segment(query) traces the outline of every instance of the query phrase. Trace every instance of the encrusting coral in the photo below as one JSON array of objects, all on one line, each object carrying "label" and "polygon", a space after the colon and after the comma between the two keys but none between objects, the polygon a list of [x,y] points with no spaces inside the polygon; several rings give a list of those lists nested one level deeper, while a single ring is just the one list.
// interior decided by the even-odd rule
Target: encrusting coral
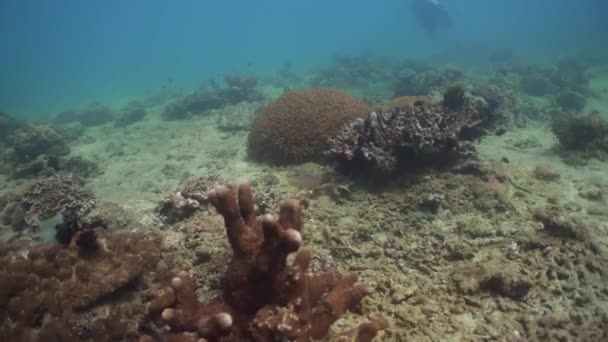
[{"label": "encrusting coral", "polygon": [[64,177],[55,176],[39,180],[30,186],[23,196],[22,201],[22,205],[27,211],[25,215],[25,222],[33,228],[37,228],[41,221],[66,209],[76,211],[80,214],[84,214],[90,210],[95,203],[94,196],[91,191],[83,187],[82,181],[74,177]]},{"label": "encrusting coral", "polygon": [[109,235],[95,229],[77,233],[67,249],[59,245],[42,244],[17,253],[0,253],[0,341],[31,341],[35,342],[72,341],[137,341],[139,324],[145,313],[142,295],[138,295],[150,281],[144,281],[155,268],[160,258],[160,248],[156,240],[139,233],[129,233]]},{"label": "encrusting coral", "polygon": [[351,96],[336,90],[320,88],[314,88],[289,92],[266,106],[255,119],[249,133],[248,142],[248,156],[254,160],[271,162],[279,164],[289,164],[320,160],[329,146],[328,140],[337,134],[342,125],[368,114],[370,109],[365,103]]},{"label": "encrusting coral", "polygon": [[[309,341],[326,337],[332,324],[349,310],[354,309],[371,290],[366,286],[357,284],[357,277],[353,272],[340,277],[332,270],[310,274],[311,250],[304,249],[297,253],[293,262],[288,266],[287,259],[288,255],[297,251],[302,245],[302,209],[296,201],[285,202],[281,207],[278,219],[268,214],[260,219],[256,217],[252,190],[248,184],[242,184],[235,190],[220,186],[209,193],[209,199],[223,217],[229,242],[233,250],[233,256],[222,279],[222,296],[205,303],[198,301],[194,279],[185,272],[180,272],[171,281],[171,286],[164,290],[150,304],[152,333],[142,341],[166,340],[171,341]],[[386,328],[388,322],[379,318],[338,336],[337,341],[370,341],[381,330]],[[162,337],[167,327],[172,331]]]}]

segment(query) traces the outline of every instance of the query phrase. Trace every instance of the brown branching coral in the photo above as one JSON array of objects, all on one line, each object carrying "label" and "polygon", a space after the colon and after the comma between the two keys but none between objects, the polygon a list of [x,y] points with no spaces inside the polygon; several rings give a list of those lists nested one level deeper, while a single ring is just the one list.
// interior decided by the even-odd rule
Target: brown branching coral
[{"label": "brown branching coral", "polygon": [[[199,338],[205,341],[278,341],[282,340],[309,341],[327,336],[330,326],[349,310],[354,308],[371,290],[366,286],[357,284],[357,276],[351,272],[339,278],[334,269],[312,274],[308,272],[312,252],[306,248],[300,251],[291,264],[286,263],[288,255],[298,250],[302,244],[302,214],[300,205],[293,200],[283,204],[278,218],[268,215],[259,220],[254,213],[254,199],[249,184],[241,184],[235,191],[221,186],[210,192],[209,199],[224,218],[228,239],[234,252],[222,280],[222,296],[207,303],[199,302],[196,298],[194,281],[187,273],[181,272],[171,280],[171,287],[162,292],[150,307],[151,315],[160,313],[160,318],[170,326],[173,333],[166,339],[178,341],[194,341]],[[340,336],[338,340],[359,341],[369,341],[381,330],[387,328],[384,319],[377,319]]]},{"label": "brown branching coral", "polygon": [[361,101],[351,96],[336,90],[319,88],[300,90],[287,93],[265,107],[255,119],[251,128],[248,139],[248,153],[250,158],[260,161],[274,162],[280,164],[287,164],[318,160],[322,158],[323,154],[329,147],[328,140],[338,133],[342,125],[361,117],[369,113],[369,107]]},{"label": "brown branching coral", "polygon": [[331,140],[330,159],[336,161],[343,171],[351,173],[356,172],[363,175],[375,174],[390,175],[402,167],[415,167],[422,163],[423,158],[431,159],[435,156],[459,151],[468,146],[467,142],[484,131],[479,127],[487,121],[485,102],[474,97],[467,97],[459,109],[451,109],[441,104],[424,104],[382,113],[372,113],[365,119],[360,119],[342,128],[337,137]]}]

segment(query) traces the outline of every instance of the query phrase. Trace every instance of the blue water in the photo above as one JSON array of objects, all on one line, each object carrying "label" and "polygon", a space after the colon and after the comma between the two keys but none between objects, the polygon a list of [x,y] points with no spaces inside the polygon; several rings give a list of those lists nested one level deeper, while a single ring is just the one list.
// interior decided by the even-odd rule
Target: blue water
[{"label": "blue water", "polygon": [[[453,19],[453,27],[439,33],[435,40],[429,39],[412,16],[409,0],[313,0],[301,1],[267,0],[252,1],[242,0],[112,0],[96,1],[74,0],[1,0],[0,5],[0,110],[22,117],[42,117],[94,101],[118,105],[167,85],[178,88],[193,88],[205,80],[230,72],[264,75],[275,71],[288,61],[297,69],[308,69],[325,63],[334,55],[370,52],[396,59],[410,57],[423,58],[457,46],[474,48],[479,45],[508,49],[531,59],[550,60],[566,54],[589,54],[603,56],[608,48],[605,38],[608,28],[603,19],[608,11],[607,0],[443,0]],[[463,56],[453,56],[453,63],[474,63],[475,50]]]}]

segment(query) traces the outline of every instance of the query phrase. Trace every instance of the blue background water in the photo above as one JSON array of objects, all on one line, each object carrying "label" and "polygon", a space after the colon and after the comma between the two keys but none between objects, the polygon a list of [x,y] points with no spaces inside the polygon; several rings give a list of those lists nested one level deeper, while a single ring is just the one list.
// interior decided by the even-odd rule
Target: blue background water
[{"label": "blue background water", "polygon": [[192,87],[205,79],[229,72],[260,73],[274,72],[287,61],[298,68],[307,68],[327,62],[332,55],[367,52],[398,58],[427,56],[455,46],[470,46],[470,55],[475,56],[474,44],[512,49],[517,55],[545,59],[572,53],[598,54],[606,48],[605,37],[608,30],[602,19],[608,12],[607,0],[444,0],[455,22],[448,32],[441,32],[435,40],[429,40],[411,15],[409,0],[318,0],[296,1],[274,0],[103,0],[1,0],[0,5],[0,109],[19,116],[42,116],[97,100],[116,105],[172,82],[175,86]]}]

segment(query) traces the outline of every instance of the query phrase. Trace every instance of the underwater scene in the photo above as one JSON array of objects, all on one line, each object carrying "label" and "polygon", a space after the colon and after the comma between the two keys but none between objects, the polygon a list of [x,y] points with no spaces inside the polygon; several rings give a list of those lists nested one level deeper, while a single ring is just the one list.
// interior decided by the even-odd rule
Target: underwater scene
[{"label": "underwater scene", "polygon": [[608,42],[608,0],[319,0],[297,1],[261,0],[1,0],[0,11],[0,342],[118,341],[153,342],[320,341],[608,341]]}]

